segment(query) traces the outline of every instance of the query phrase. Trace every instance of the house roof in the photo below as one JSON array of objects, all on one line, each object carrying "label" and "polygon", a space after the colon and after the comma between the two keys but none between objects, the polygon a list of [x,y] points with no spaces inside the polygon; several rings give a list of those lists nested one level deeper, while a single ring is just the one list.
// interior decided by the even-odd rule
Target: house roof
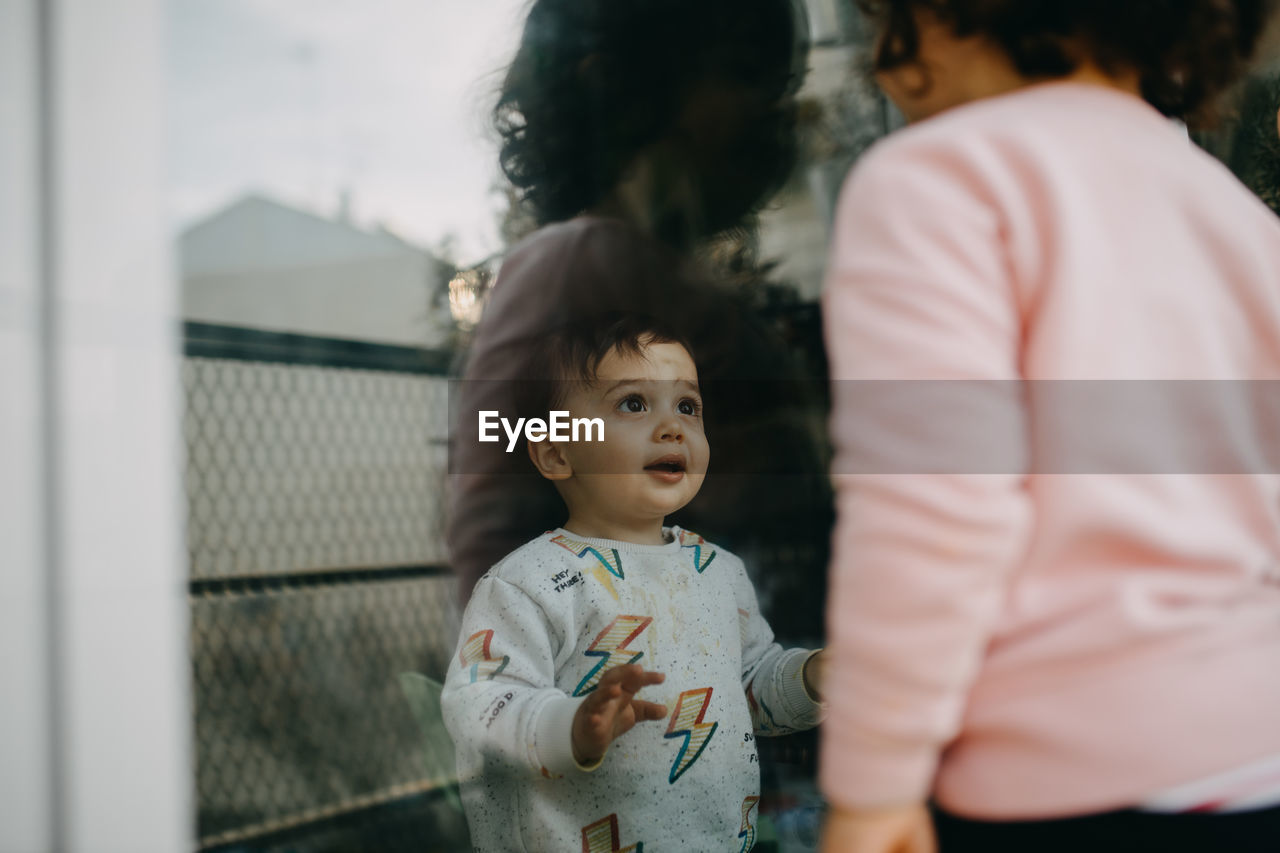
[{"label": "house roof", "polygon": [[431,254],[384,230],[366,231],[344,222],[327,219],[257,195],[248,195],[186,229],[179,239],[181,268],[184,277],[344,264],[368,260]]}]

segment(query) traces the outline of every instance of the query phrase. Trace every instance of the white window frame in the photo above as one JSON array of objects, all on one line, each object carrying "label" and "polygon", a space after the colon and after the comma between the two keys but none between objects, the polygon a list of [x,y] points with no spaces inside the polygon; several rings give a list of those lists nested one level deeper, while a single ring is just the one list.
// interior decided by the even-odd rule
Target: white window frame
[{"label": "white window frame", "polygon": [[0,0],[0,275],[0,540],[5,546],[0,581],[0,850],[168,852],[194,848],[185,550],[182,543],[181,426],[177,293],[165,218],[165,144],[162,120],[165,25],[163,0]]}]

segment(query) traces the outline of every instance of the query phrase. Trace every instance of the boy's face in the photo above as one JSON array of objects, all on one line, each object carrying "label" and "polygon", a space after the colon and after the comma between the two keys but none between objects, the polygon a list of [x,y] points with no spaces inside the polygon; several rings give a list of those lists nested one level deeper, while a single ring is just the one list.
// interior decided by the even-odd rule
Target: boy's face
[{"label": "boy's face", "polygon": [[611,524],[640,525],[657,522],[686,505],[700,489],[709,463],[709,449],[703,427],[696,368],[686,348],[676,343],[649,342],[638,356],[611,351],[600,363],[594,383],[575,383],[564,404],[574,418],[600,418],[604,421],[603,442],[569,442],[560,446],[572,474],[561,486],[572,516],[599,515]]}]

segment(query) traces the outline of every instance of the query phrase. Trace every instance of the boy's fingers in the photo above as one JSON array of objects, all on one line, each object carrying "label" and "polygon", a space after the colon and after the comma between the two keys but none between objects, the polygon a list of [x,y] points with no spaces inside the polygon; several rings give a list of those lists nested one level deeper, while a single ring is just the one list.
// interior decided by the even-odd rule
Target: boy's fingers
[{"label": "boy's fingers", "polygon": [[615,683],[629,684],[638,681],[641,685],[656,684],[665,680],[665,674],[657,672],[645,670],[641,664],[627,664],[614,667],[605,672],[600,681],[600,685]]},{"label": "boy's fingers", "polygon": [[668,712],[665,705],[634,699],[634,695],[643,687],[661,683],[665,680],[665,674],[646,671],[638,664],[628,664],[611,669],[603,675],[597,687],[584,701],[584,712],[587,716],[588,726],[593,733],[610,730],[619,714],[630,704],[637,721],[664,719]]},{"label": "boy's fingers", "polygon": [[631,704],[636,716],[637,720],[656,720],[665,719],[668,715],[668,710],[665,705],[641,700],[633,700]]},{"label": "boy's fingers", "polygon": [[665,680],[665,675],[657,672],[646,671],[638,665],[632,664],[624,667],[619,667],[610,672],[619,672],[618,682],[622,688],[631,694],[635,694],[644,687],[661,683]]},{"label": "boy's fingers", "polygon": [[589,694],[584,701],[592,710],[603,707],[620,699],[623,694],[622,686],[615,684],[608,685],[603,683],[597,689]]},{"label": "boy's fingers", "polygon": [[638,673],[643,672],[643,668],[637,664],[627,664],[614,667],[606,671],[599,682],[598,689],[622,683],[626,679]]},{"label": "boy's fingers", "polygon": [[608,685],[602,684],[583,701],[593,716],[606,716],[610,718],[615,717],[631,698],[622,685],[616,684]]}]

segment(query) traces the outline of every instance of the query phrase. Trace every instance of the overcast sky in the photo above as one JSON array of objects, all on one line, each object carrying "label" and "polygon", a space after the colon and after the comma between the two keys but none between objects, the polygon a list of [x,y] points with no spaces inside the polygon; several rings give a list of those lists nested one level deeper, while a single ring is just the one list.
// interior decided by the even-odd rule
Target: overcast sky
[{"label": "overcast sky", "polygon": [[379,223],[412,241],[431,246],[448,233],[456,236],[461,261],[473,261],[498,248],[495,148],[485,122],[501,72],[514,50],[526,0],[167,0],[171,14],[169,63],[170,195],[174,227],[181,228],[251,191],[324,215],[335,215],[342,190],[349,190],[354,222],[370,228]]}]

